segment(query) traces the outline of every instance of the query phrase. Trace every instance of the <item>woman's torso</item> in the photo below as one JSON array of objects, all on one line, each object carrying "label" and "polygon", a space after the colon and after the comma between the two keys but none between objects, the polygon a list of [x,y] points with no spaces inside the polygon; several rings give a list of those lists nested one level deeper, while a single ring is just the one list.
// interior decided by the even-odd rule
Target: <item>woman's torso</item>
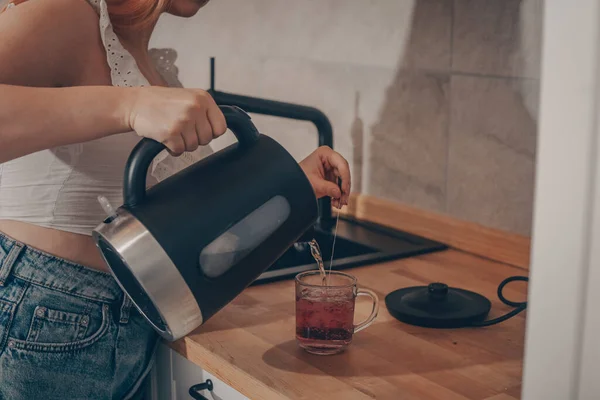
[{"label": "woman's torso", "polygon": [[[115,208],[122,204],[122,187],[123,171],[128,155],[140,138],[133,131],[83,143],[45,150],[0,164],[0,231],[13,238],[45,252],[83,265],[102,270],[108,270],[91,238],[91,232],[106,216],[98,201],[98,196],[105,196]],[[93,49],[88,68],[77,72],[73,79],[77,86],[125,86],[166,85],[165,81],[148,58],[135,60],[125,48],[110,26],[104,2],[97,0],[90,1],[99,14],[99,25],[100,36],[97,43],[90,43]]]}]

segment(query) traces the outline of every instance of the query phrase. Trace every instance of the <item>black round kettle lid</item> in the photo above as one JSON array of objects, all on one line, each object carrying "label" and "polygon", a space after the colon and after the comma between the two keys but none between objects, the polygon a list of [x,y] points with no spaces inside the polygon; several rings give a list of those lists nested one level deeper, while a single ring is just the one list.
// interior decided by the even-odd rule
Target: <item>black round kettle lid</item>
[{"label": "black round kettle lid", "polygon": [[474,323],[485,319],[491,308],[491,302],[485,297],[477,293],[461,289],[448,287],[445,283],[432,283],[426,286],[409,287],[397,290],[388,294],[385,299],[386,306],[391,315],[397,319],[408,324],[434,328],[457,328],[470,326]]}]

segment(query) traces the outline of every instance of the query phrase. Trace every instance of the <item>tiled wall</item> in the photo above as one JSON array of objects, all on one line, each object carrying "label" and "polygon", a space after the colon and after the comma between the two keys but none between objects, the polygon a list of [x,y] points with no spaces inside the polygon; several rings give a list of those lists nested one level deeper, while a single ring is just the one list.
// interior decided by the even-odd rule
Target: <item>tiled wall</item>
[{"label": "tiled wall", "polygon": [[[207,88],[209,83],[209,56],[217,59],[217,89],[238,93],[315,106],[326,112],[335,129],[335,147],[352,162],[355,190],[455,216],[489,226],[528,235],[531,226],[539,83],[539,68],[542,0],[214,0],[190,22],[167,16],[161,19],[151,46],[172,51],[164,54],[179,68],[179,77],[184,86]],[[256,116],[255,121],[261,131],[276,138],[299,160],[316,147],[316,134],[311,124]],[[217,148],[229,143],[230,137],[215,144]]]}]

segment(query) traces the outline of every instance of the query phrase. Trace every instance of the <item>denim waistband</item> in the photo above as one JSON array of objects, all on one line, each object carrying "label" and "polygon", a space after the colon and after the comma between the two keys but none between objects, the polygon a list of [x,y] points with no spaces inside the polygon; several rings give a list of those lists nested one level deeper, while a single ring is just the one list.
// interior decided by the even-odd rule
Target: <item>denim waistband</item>
[{"label": "denim waistband", "polygon": [[72,295],[94,300],[110,303],[123,298],[123,292],[110,274],[100,271],[88,268],[29,247],[26,245],[0,233],[0,286],[4,285],[6,280],[11,276],[42,286]]}]

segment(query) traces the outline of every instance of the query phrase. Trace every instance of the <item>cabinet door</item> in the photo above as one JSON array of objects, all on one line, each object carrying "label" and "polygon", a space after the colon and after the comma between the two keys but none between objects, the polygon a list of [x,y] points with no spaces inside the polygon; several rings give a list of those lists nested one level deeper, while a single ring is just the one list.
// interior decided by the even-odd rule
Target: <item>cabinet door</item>
[{"label": "cabinet door", "polygon": [[216,400],[250,400],[214,376],[188,360],[169,348],[169,347],[161,343],[156,355],[156,363],[153,372],[153,400],[190,400],[194,399],[189,395],[189,388],[195,384],[202,383],[209,379],[213,382],[214,389],[212,393],[205,391],[202,393],[206,398]]}]

